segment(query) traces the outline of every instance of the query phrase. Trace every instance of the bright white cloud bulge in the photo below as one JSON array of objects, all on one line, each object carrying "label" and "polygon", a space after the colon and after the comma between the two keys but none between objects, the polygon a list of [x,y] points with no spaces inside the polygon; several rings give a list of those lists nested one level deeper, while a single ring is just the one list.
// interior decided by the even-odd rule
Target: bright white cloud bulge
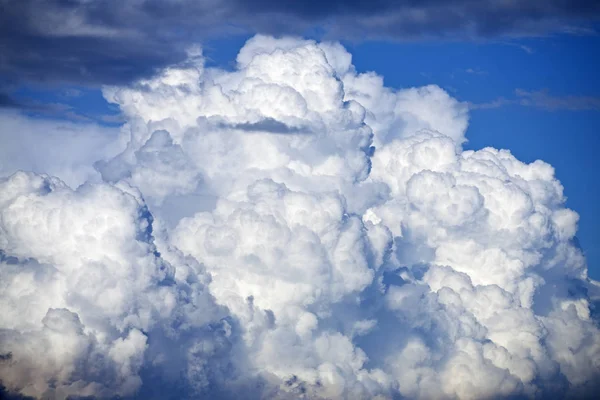
[{"label": "bright white cloud bulge", "polygon": [[[255,36],[240,50],[234,71],[206,68],[200,49],[190,50],[189,60],[133,87],[106,87],[105,99],[118,105],[128,121],[117,134],[87,125],[51,126],[51,141],[36,121],[12,114],[2,113],[3,139],[21,134],[2,155],[0,193],[0,380],[8,392],[38,398],[96,397],[101,398],[318,398],[341,399],[404,398],[447,399],[585,397],[597,388],[600,371],[600,333],[589,295],[598,287],[588,280],[585,260],[575,241],[578,214],[564,207],[563,189],[550,165],[540,161],[525,165],[505,150],[462,151],[468,120],[467,107],[436,86],[392,90],[374,73],[356,73],[349,54],[340,44]],[[23,147],[22,158],[6,156]]]}]

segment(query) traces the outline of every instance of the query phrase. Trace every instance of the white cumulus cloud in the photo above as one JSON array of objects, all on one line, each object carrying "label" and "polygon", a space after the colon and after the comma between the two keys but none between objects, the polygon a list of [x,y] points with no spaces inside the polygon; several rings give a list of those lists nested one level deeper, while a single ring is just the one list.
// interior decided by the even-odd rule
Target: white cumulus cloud
[{"label": "white cumulus cloud", "polygon": [[[92,126],[69,126],[67,135],[54,123],[54,139],[42,138],[34,128],[44,123],[16,115],[5,116],[30,139],[12,142],[27,157],[2,164],[0,187],[0,380],[7,392],[40,398],[79,396],[137,398],[458,398],[586,396],[596,389],[600,370],[600,332],[593,313],[599,286],[588,280],[585,259],[575,240],[578,215],[564,206],[563,188],[545,162],[523,163],[506,150],[462,151],[468,120],[467,107],[436,86],[402,89],[385,88],[381,75],[356,72],[350,54],[339,44],[298,39],[255,36],[240,50],[234,71],[206,67],[200,49],[190,50],[188,60],[128,87],[104,87],[105,99],[118,105],[128,122],[112,137]],[[34,147],[46,140],[51,147],[71,143],[62,159]],[[11,136],[2,127],[2,142]]]}]

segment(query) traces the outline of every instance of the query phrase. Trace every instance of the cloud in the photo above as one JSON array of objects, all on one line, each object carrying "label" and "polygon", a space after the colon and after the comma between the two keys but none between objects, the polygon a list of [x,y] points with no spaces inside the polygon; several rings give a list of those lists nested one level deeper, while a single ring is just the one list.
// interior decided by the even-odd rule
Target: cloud
[{"label": "cloud", "polygon": [[271,118],[266,118],[260,121],[252,123],[248,123],[234,124],[230,128],[234,129],[238,129],[250,132],[256,131],[257,132],[267,132],[283,134],[290,133],[300,133],[302,129],[294,127],[290,127],[282,123]]},{"label": "cloud", "polygon": [[125,137],[120,138],[119,128],[102,127],[88,122],[73,122],[30,117],[16,111],[5,111],[0,112],[0,141],[2,145],[0,149],[0,174],[7,175],[17,170],[27,170],[59,176],[70,185],[75,187],[98,175],[92,165],[96,161],[113,157],[125,147]]},{"label": "cloud", "polygon": [[500,97],[489,102],[477,103],[469,103],[469,109],[471,110],[490,109],[494,109],[502,107],[509,105],[513,105],[518,103],[513,99],[508,99],[504,97]]},{"label": "cloud", "polygon": [[[349,53],[338,43],[260,36],[250,39],[239,52],[234,71],[206,67],[197,48],[186,62],[165,68],[154,77],[104,88],[105,99],[118,105],[127,121],[119,132],[96,132],[97,126],[68,124],[41,148],[61,148],[66,162],[33,149],[43,137],[32,132],[32,144],[25,144],[25,162],[1,170],[0,197],[0,355],[0,381],[10,393],[41,398],[80,396],[139,398],[387,398],[586,397],[595,391],[600,370],[600,332],[590,305],[597,302],[597,284],[588,281],[585,260],[575,238],[578,215],[564,206],[563,187],[545,162],[522,163],[508,151],[489,148],[463,152],[469,108],[435,85],[395,90],[385,87],[381,75],[356,73]],[[17,121],[20,131],[56,123],[9,114],[6,121]],[[39,157],[54,176],[14,169],[32,169]],[[72,150],[65,143],[80,143]]]},{"label": "cloud", "polygon": [[21,104],[9,95],[5,93],[0,93],[0,109],[5,108],[17,108],[21,107]]},{"label": "cloud", "polygon": [[539,108],[551,111],[558,110],[571,110],[575,111],[584,110],[600,110],[600,98],[591,96],[577,96],[573,95],[561,96],[552,96],[547,90],[529,91],[518,89],[515,92],[519,99],[519,104],[526,106]]},{"label": "cloud", "polygon": [[65,89],[62,93],[63,96],[69,98],[76,98],[81,96],[82,95],[82,91],[78,89],[74,88],[67,88],[69,89]]},{"label": "cloud", "polygon": [[600,110],[600,98],[592,96],[569,95],[561,96],[557,96],[551,95],[547,89],[533,91],[529,91],[521,89],[516,89],[515,92],[516,97],[512,99],[501,97],[490,102],[482,103],[470,103],[469,108],[473,110],[480,109],[492,109],[502,107],[508,105],[517,105],[527,107],[532,107],[548,111],[557,111],[561,110],[576,111],[596,111]]},{"label": "cloud", "polygon": [[484,71],[478,68],[469,68],[465,70],[466,73],[476,75],[485,75],[489,72],[485,71]]},{"label": "cloud", "polygon": [[[23,96],[13,96],[12,94],[0,92],[0,111],[21,111],[32,116],[83,122],[93,122],[103,124],[118,124],[124,122],[119,114],[105,114],[83,113],[75,110],[74,106],[60,102],[46,102],[37,100]],[[82,95],[77,89],[68,89],[61,96],[65,98],[69,97],[73,98]]]},{"label": "cloud", "polygon": [[265,0],[261,1],[217,0],[206,1],[142,0],[130,2],[126,5],[114,0],[99,2],[94,1],[26,0],[20,1],[2,0],[3,12],[0,18],[0,45],[3,49],[0,70],[4,81],[63,81],[87,84],[123,84],[151,75],[162,68],[185,59],[185,49],[198,40],[239,33],[298,34],[309,31],[324,30],[329,37],[354,39],[383,38],[399,40],[429,38],[476,39],[521,37],[556,33],[579,34],[593,34],[592,24],[598,21],[600,10],[596,1],[584,0],[566,2],[557,0],[542,2],[531,0],[518,2],[476,1],[465,0],[448,3],[435,0],[420,2],[379,0],[366,6],[360,1],[331,1],[326,4],[310,0],[298,2]]}]

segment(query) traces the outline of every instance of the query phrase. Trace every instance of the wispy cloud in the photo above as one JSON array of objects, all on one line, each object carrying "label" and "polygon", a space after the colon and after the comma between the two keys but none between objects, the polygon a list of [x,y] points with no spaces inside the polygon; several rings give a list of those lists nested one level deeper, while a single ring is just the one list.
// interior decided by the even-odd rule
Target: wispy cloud
[{"label": "wispy cloud", "polygon": [[15,98],[7,94],[0,93],[0,109],[5,108],[15,109],[24,114],[34,117],[39,117],[68,120],[74,122],[92,122],[104,125],[117,125],[124,122],[123,117],[120,113],[113,114],[103,113],[86,113],[76,109],[71,105],[58,102],[42,102],[27,98]]},{"label": "wispy cloud", "polygon": [[476,67],[474,68],[467,68],[465,71],[466,73],[474,75],[487,75],[488,73],[489,72],[479,69],[481,68]]},{"label": "wispy cloud", "polygon": [[515,93],[518,97],[519,104],[553,111],[554,110],[600,110],[600,97],[590,96],[567,95],[567,96],[552,96],[547,89],[536,91],[528,91],[521,89],[516,89]]},{"label": "wispy cloud", "polygon": [[76,98],[81,96],[82,95],[82,91],[78,89],[74,88],[67,88],[62,92],[62,96],[66,97],[67,98]]},{"label": "wispy cloud", "polygon": [[509,105],[517,105],[527,107],[531,107],[550,111],[567,110],[573,111],[600,110],[600,97],[575,95],[558,96],[550,94],[548,89],[544,89],[535,91],[529,91],[522,89],[516,89],[514,98],[508,99],[504,97],[499,97],[489,102],[475,103],[469,103],[469,108],[473,110],[500,108]]},{"label": "wispy cloud", "polygon": [[503,97],[498,98],[488,102],[476,103],[472,102],[468,102],[469,109],[473,110],[488,109],[494,109],[502,107],[506,105],[515,104],[514,100],[509,100]]},{"label": "wispy cloud", "polygon": [[529,54],[533,54],[534,52],[533,48],[529,46],[523,45],[519,45],[519,49],[520,47],[521,49]]},{"label": "wispy cloud", "polygon": [[514,47],[518,48],[525,52],[529,54],[533,54],[535,52],[534,49],[530,46],[520,43],[516,41],[499,41],[500,44]]}]

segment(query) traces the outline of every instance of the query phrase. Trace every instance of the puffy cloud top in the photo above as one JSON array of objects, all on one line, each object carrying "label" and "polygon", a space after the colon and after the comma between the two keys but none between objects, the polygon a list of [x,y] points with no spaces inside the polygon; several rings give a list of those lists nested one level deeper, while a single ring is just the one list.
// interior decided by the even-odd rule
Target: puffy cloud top
[{"label": "puffy cloud top", "polygon": [[0,380],[9,392],[43,399],[76,396],[139,398],[287,398],[457,398],[585,396],[595,391],[600,370],[600,333],[590,304],[597,301],[597,284],[587,281],[585,260],[575,241],[578,214],[564,207],[563,188],[545,162],[522,163],[505,150],[462,151],[468,120],[467,107],[436,86],[395,90],[384,86],[380,75],[356,72],[349,53],[339,44],[256,35],[240,50],[234,71],[206,68],[199,48],[189,52],[189,60],[130,86],[105,87],[105,97],[120,107],[128,121],[101,151],[83,131],[77,157],[57,167],[48,159],[42,164],[59,177],[4,168],[0,188]]}]

